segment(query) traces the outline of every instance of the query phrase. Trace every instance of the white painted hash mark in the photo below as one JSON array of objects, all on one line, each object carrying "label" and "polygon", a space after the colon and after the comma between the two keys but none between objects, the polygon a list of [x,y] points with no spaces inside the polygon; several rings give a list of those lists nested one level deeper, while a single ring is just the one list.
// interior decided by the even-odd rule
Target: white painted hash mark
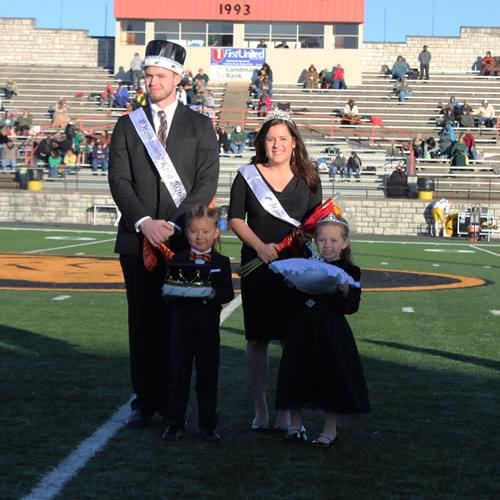
[{"label": "white painted hash mark", "polygon": [[500,310],[490,310],[489,312],[493,315],[498,316],[500,316]]},{"label": "white painted hash mark", "polygon": [[60,295],[55,297],[51,300],[56,301],[63,301],[68,299],[71,298],[71,295]]},{"label": "white painted hash mark", "polygon": [[415,311],[413,307],[402,307],[402,312],[409,313],[414,313]]}]

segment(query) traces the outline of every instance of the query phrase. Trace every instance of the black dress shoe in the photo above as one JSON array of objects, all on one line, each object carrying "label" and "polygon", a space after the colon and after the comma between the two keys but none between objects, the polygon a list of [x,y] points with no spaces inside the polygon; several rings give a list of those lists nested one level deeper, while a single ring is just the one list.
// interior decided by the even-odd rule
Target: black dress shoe
[{"label": "black dress shoe", "polygon": [[164,432],[162,436],[162,439],[166,441],[172,442],[180,440],[184,437],[184,433],[185,429],[177,426],[171,425],[169,425]]},{"label": "black dress shoe", "polygon": [[209,431],[201,430],[201,436],[202,440],[211,442],[216,443],[221,443],[221,437],[217,432],[216,430]]},{"label": "black dress shoe", "polygon": [[139,428],[143,428],[148,425],[149,421],[149,417],[144,414],[142,410],[136,409],[132,409],[127,420],[126,427],[132,429]]}]

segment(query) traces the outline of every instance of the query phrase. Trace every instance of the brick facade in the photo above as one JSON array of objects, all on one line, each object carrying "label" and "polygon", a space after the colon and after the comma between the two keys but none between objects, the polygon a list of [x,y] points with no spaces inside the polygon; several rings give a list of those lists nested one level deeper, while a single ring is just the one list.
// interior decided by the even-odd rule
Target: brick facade
[{"label": "brick facade", "polygon": [[2,64],[27,65],[37,65],[41,64],[96,67],[98,63],[98,41],[90,37],[87,30],[42,29],[36,28],[35,19],[27,18],[0,18],[0,60]]}]

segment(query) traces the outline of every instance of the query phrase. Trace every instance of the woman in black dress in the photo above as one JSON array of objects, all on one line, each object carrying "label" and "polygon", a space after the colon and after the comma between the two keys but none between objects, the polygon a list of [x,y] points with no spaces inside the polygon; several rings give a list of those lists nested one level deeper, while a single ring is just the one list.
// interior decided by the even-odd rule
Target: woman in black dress
[{"label": "woman in black dress", "polygon": [[[232,185],[229,218],[230,229],[243,241],[241,257],[242,266],[257,256],[266,264],[280,258],[288,258],[292,255],[288,249],[278,255],[276,245],[308,216],[310,211],[322,201],[321,185],[317,171],[309,159],[302,139],[296,126],[284,111],[270,112],[255,139],[255,154],[250,165],[241,168]],[[249,374],[249,382],[255,401],[255,417],[252,423],[252,430],[268,429],[269,419],[266,397],[266,384],[268,368],[268,344],[270,340],[285,341],[288,329],[290,291],[282,278],[268,269],[267,265],[262,265],[241,280],[245,333],[247,341],[246,361]],[[279,412],[276,418],[274,428],[278,430],[287,430],[289,423],[289,412]],[[261,191],[255,191],[248,182],[252,178],[262,187]],[[273,210],[263,208],[269,198],[274,200]]]}]

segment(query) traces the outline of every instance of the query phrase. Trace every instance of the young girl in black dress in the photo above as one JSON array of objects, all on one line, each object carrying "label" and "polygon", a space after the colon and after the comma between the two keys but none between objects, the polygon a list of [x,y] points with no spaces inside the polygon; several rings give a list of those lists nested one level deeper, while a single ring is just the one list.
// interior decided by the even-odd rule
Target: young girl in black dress
[{"label": "young girl in black dress", "polygon": [[[368,413],[369,409],[368,393],[361,363],[354,339],[345,315],[357,312],[360,303],[361,289],[355,286],[338,284],[336,292],[313,296],[297,291],[295,298],[296,303],[290,305],[290,311],[294,311],[293,326],[285,346],[279,373],[277,395],[277,409],[291,409],[291,425],[286,438],[287,442],[307,442],[306,430],[302,424],[301,409],[306,408],[322,408],[327,414],[322,434],[312,441],[313,446],[326,447],[333,445],[337,437],[337,419],[339,414]],[[348,225],[344,218],[331,214],[317,224],[315,241],[319,254],[325,262],[341,268],[356,281],[360,281],[360,269],[352,263]]]}]

